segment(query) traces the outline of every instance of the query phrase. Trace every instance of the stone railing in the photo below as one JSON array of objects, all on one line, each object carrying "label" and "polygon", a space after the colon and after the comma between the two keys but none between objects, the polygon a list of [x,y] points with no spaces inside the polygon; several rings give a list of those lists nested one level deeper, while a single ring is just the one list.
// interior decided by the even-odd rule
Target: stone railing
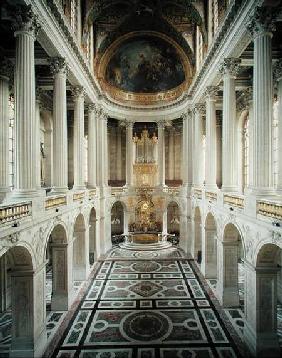
[{"label": "stone railing", "polygon": [[27,203],[14,204],[8,205],[3,206],[5,205],[0,206],[0,224],[3,224],[9,222],[25,217],[30,216],[31,214],[32,203],[31,202],[27,202]]},{"label": "stone railing", "polygon": [[46,210],[59,207],[67,204],[67,199],[65,195],[63,196],[58,196],[47,198],[45,202],[45,208]]},{"label": "stone railing", "polygon": [[180,188],[178,187],[168,187],[166,192],[170,195],[179,195],[180,193]]},{"label": "stone railing", "polygon": [[233,195],[224,194],[224,204],[237,207],[242,209],[243,207],[244,209],[244,198]]},{"label": "stone railing", "polygon": [[202,190],[200,189],[194,189],[194,195],[196,198],[201,200],[202,198]]},{"label": "stone railing", "polygon": [[205,192],[205,196],[207,200],[212,201],[217,201],[217,193],[213,192]]},{"label": "stone railing", "polygon": [[280,220],[282,220],[282,203],[269,202],[261,201],[257,201],[257,213],[262,215]]},{"label": "stone railing", "polygon": [[84,191],[82,192],[78,192],[73,194],[73,200],[74,202],[77,201],[83,200],[85,196],[85,192]]}]

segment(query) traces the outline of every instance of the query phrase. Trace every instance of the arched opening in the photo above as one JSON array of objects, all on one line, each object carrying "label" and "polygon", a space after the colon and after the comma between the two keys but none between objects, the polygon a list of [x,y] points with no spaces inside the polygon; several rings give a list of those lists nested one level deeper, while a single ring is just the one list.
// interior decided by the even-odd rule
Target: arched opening
[{"label": "arched opening", "polygon": [[59,311],[68,310],[71,302],[72,280],[70,267],[71,263],[69,261],[69,247],[67,241],[67,236],[65,228],[60,224],[53,228],[48,240],[46,250],[46,258],[47,262],[46,267],[46,307],[47,311]]},{"label": "arched opening", "polygon": [[1,329],[1,353],[5,352],[11,356],[22,356],[22,351],[25,351],[26,356],[36,356],[37,342],[42,339],[43,345],[47,338],[46,331],[46,321],[44,289],[45,279],[45,266],[35,272],[31,254],[28,249],[22,246],[16,246],[11,248],[0,258],[1,268],[1,325],[6,325],[5,330]]},{"label": "arched opening", "polygon": [[244,333],[245,339],[255,356],[266,357],[280,357],[280,352],[278,336],[277,334],[279,329],[277,317],[278,312],[277,307],[277,303],[280,298],[277,288],[277,281],[281,278],[280,274],[281,270],[281,248],[274,244],[269,243],[262,246],[259,251],[257,256],[256,267],[250,264],[246,265],[245,304],[246,307],[245,312],[246,321],[244,329]]},{"label": "arched opening", "polygon": [[81,281],[86,280],[89,270],[89,251],[86,238],[86,230],[84,218],[82,214],[79,214],[75,221],[73,237],[73,274],[74,288],[80,287]]},{"label": "arched opening", "polygon": [[111,236],[122,235],[125,231],[125,213],[123,205],[120,201],[118,201],[114,203],[111,210]]},{"label": "arched opening", "polygon": [[96,213],[95,208],[92,208],[90,213],[89,222],[89,263],[91,267],[97,259],[98,257],[97,252],[96,233],[96,221],[97,221],[96,217]]},{"label": "arched opening", "polygon": [[180,231],[180,212],[179,205],[175,202],[170,202],[167,208],[167,233],[170,234],[174,235],[177,237],[179,237]]},{"label": "arched opening", "polygon": [[209,279],[216,280],[217,276],[217,230],[216,223],[214,217],[211,213],[208,213],[205,223],[204,232],[202,246],[202,259],[201,268],[203,273],[205,277]]},{"label": "arched opening", "polygon": [[201,215],[201,213],[199,207],[196,207],[194,211],[193,230],[193,237],[192,244],[191,253],[195,260],[200,264],[202,260],[202,242],[201,238],[202,234]]},{"label": "arched opening", "polygon": [[235,225],[230,223],[225,226],[223,237],[223,241],[218,241],[218,271],[217,294],[222,305],[226,307],[241,307],[243,310],[244,304],[244,253],[243,244],[240,232]]}]

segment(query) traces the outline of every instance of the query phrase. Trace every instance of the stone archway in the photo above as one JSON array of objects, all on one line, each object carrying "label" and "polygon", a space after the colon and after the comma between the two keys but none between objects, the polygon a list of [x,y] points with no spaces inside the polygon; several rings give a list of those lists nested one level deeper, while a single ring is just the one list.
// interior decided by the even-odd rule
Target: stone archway
[{"label": "stone archway", "polygon": [[203,241],[202,242],[202,258],[201,269],[203,274],[206,278],[213,279],[217,279],[217,229],[216,222],[214,216],[209,212],[205,221],[204,232],[202,232]]},{"label": "stone archway", "polygon": [[167,233],[170,234],[174,234],[179,237],[180,233],[180,209],[178,204],[174,201],[173,201],[169,203],[167,207]]},{"label": "stone archway", "polygon": [[121,235],[127,232],[126,226],[125,209],[124,205],[121,201],[117,201],[112,205],[111,212],[111,236],[120,235]]},{"label": "stone archway", "polygon": [[50,295],[51,311],[59,311],[68,310],[71,304],[72,286],[72,256],[71,245],[68,243],[66,230],[60,223],[53,228],[47,243],[46,252],[47,268],[46,272],[47,278],[47,286],[49,281],[50,288],[51,290]]},{"label": "stone archway", "polygon": [[89,247],[88,232],[86,232],[85,220],[82,214],[79,214],[75,220],[73,236],[73,281],[82,281],[86,280],[89,272]]},{"label": "stone archway", "polygon": [[202,260],[202,232],[201,215],[200,208],[196,207],[194,211],[193,230],[193,235],[192,242],[191,253],[195,260],[200,264]]},{"label": "stone archway", "polygon": [[94,207],[93,207],[90,212],[89,221],[89,265],[92,266],[99,256],[97,248],[97,229],[96,224],[97,226],[96,211]]},{"label": "stone archway", "polygon": [[222,305],[226,307],[240,307],[239,290],[239,268],[238,263],[244,260],[244,256],[243,243],[241,235],[237,227],[234,224],[230,223],[225,226],[222,241],[218,239],[218,255],[217,253],[218,261],[218,271],[217,292],[218,298]]},{"label": "stone archway", "polygon": [[246,276],[245,309],[245,314],[246,320],[244,330],[244,337],[252,352],[255,356],[264,357],[280,357],[281,355],[277,333],[277,283],[278,273],[280,269],[279,265],[281,258],[281,247],[271,243],[266,243],[259,249],[256,260],[255,266],[249,263],[245,263]]},{"label": "stone archway", "polygon": [[45,279],[45,266],[38,269],[34,266],[32,255],[26,247],[20,246],[15,246],[5,254],[10,264],[11,276],[11,304],[12,326],[12,335],[10,352],[10,356],[15,356],[20,357],[25,351],[25,356],[41,356],[42,350],[47,341],[46,326],[46,315],[44,291]]}]

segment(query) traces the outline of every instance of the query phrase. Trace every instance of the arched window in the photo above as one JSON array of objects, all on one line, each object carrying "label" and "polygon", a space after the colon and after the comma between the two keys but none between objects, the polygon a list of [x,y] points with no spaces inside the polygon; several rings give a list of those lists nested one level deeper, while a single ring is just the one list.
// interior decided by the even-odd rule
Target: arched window
[{"label": "arched window", "polygon": [[243,123],[243,130],[242,134],[243,136],[242,141],[243,145],[242,156],[243,156],[242,161],[242,167],[243,171],[242,176],[243,176],[242,180],[243,188],[247,187],[249,183],[249,116],[246,116],[246,117]]}]

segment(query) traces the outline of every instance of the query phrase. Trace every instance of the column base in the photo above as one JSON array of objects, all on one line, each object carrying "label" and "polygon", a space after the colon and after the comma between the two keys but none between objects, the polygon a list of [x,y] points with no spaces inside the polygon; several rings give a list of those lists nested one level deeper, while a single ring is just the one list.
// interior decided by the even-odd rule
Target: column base
[{"label": "column base", "polygon": [[244,339],[251,352],[255,357],[266,358],[276,358],[281,357],[281,352],[278,339],[276,332],[262,333],[255,333],[253,329],[249,325],[245,320],[244,333]]},{"label": "column base", "polygon": [[221,191],[227,193],[225,192],[234,193],[238,193],[238,187],[236,186],[222,186]]},{"label": "column base", "polygon": [[71,305],[71,292],[67,293],[57,293],[53,294],[51,302],[51,311],[67,311],[70,309]]},{"label": "column base", "polygon": [[73,268],[73,280],[80,281],[84,281],[88,278],[89,270],[89,265],[74,265]]},{"label": "column base", "polygon": [[52,188],[50,194],[48,195],[55,195],[64,194],[69,190],[67,186],[65,187],[54,187]]},{"label": "column base", "polygon": [[8,198],[9,202],[16,202],[26,200],[30,200],[30,199],[42,196],[46,193],[45,192],[44,190],[20,190],[14,189],[16,190],[12,191]]},{"label": "column base", "polygon": [[76,185],[78,186],[73,186],[72,190],[75,191],[81,191],[86,190],[86,186],[84,185],[85,186],[81,185],[82,186]]},{"label": "column base", "polygon": [[220,303],[223,307],[239,307],[239,297],[238,288],[228,288],[218,289],[218,286],[216,289],[216,295]]},{"label": "column base", "polygon": [[11,347],[9,351],[9,357],[14,358],[33,358],[42,357],[43,354],[47,344],[47,336],[46,329],[44,326],[44,329],[41,333],[39,337],[37,339],[35,343],[32,338],[26,337],[16,338],[12,338]]},{"label": "column base", "polygon": [[206,184],[204,187],[205,190],[207,191],[211,190],[209,191],[217,191],[218,189],[217,185],[215,184]]}]

